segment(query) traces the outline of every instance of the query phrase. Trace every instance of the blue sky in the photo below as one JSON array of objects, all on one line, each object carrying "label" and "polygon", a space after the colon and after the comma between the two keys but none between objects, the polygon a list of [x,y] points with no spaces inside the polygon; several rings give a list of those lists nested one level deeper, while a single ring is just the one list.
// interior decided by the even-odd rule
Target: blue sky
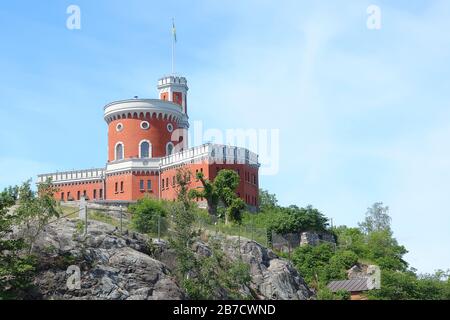
[{"label": "blue sky", "polygon": [[[280,169],[278,175],[261,177],[260,186],[277,194],[281,204],[314,205],[339,224],[354,226],[363,219],[366,208],[376,201],[382,201],[390,207],[395,235],[410,251],[406,259],[421,272],[450,268],[450,187],[450,107],[450,1],[440,1],[286,1],[249,0],[245,1],[114,1],[110,0],[34,1],[19,0],[2,4],[0,11],[0,114],[2,126],[0,133],[0,187],[19,183],[42,172],[104,166],[106,158],[106,126],[102,116],[103,106],[110,101],[134,97],[156,97],[156,80],[162,75],[170,72],[171,18],[175,17],[177,28],[177,71],[187,77],[189,82],[189,109],[191,121],[202,120],[205,128],[280,129]],[[382,28],[377,30],[366,29],[367,8],[371,3],[381,7]],[[81,30],[68,30],[66,9],[71,3],[81,7]]]}]

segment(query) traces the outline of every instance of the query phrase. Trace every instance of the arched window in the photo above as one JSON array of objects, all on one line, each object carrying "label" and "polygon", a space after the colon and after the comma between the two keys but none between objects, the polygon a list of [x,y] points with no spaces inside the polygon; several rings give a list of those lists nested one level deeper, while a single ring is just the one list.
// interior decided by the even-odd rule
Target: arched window
[{"label": "arched window", "polygon": [[115,160],[122,160],[124,157],[124,150],[123,143],[120,142],[116,144],[115,151]]},{"label": "arched window", "polygon": [[166,154],[167,156],[172,154],[174,150],[174,146],[172,142],[169,142],[166,146]]},{"label": "arched window", "polygon": [[144,140],[140,142],[139,147],[139,157],[142,158],[150,158],[152,157],[151,146],[150,142],[146,140]]}]

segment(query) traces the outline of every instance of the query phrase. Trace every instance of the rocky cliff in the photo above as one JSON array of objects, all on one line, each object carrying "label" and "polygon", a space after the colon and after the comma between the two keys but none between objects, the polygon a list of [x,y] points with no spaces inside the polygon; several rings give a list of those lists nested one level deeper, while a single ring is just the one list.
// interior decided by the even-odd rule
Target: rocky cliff
[{"label": "rocky cliff", "polygon": [[[61,219],[45,228],[35,247],[36,252],[40,258],[38,269],[34,282],[36,289],[28,295],[30,299],[92,299],[123,300],[186,299],[184,292],[178,285],[171,271],[176,262],[166,242],[158,242],[149,247],[147,237],[136,233],[120,235],[117,229],[111,225],[91,220],[88,226],[88,233],[85,237],[77,220]],[[231,260],[241,256],[243,261],[249,264],[252,281],[249,289],[257,299],[309,299],[313,295],[290,262],[279,258],[270,250],[248,239],[233,237],[225,237],[223,243],[223,250]],[[80,286],[67,285],[71,273],[66,272],[70,266],[80,269]],[[196,245],[197,253],[208,254],[208,245],[200,241]]]}]

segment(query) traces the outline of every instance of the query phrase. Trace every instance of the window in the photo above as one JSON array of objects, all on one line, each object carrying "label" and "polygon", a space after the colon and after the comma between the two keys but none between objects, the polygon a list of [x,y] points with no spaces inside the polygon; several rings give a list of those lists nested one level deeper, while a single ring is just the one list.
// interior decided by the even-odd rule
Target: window
[{"label": "window", "polygon": [[71,200],[71,196],[70,192],[67,192],[67,200],[70,201]]},{"label": "window", "polygon": [[115,185],[115,193],[118,193],[118,182],[116,182]]},{"label": "window", "polygon": [[124,183],[122,180],[120,183],[120,189],[123,194],[124,191]]},{"label": "window", "polygon": [[102,199],[103,197],[103,189],[100,189],[99,192],[99,198]]},{"label": "window", "polygon": [[151,190],[152,189],[151,186],[152,188],[151,180],[147,180],[147,190]]},{"label": "window", "polygon": [[81,199],[80,192],[79,190],[77,193],[77,200],[80,200]]},{"label": "window", "polygon": [[173,153],[174,147],[173,143],[172,142],[168,142],[170,143],[167,143],[166,148],[166,155],[171,155]]},{"label": "window", "polygon": [[147,130],[151,127],[150,126],[149,122],[145,121],[142,121],[140,125],[141,129],[146,130]]},{"label": "window", "polygon": [[169,180],[170,179],[166,178],[166,188],[169,188]]},{"label": "window", "polygon": [[168,132],[172,133],[174,129],[173,125],[170,123],[169,124],[168,122],[167,127]]},{"label": "window", "polygon": [[140,180],[140,190],[143,191],[144,191],[144,180]]},{"label": "window", "polygon": [[97,191],[95,188],[93,191],[93,199],[96,199],[97,197]]},{"label": "window", "polygon": [[165,187],[165,181],[166,180],[162,179],[162,187],[163,191]]},{"label": "window", "polygon": [[120,142],[116,144],[115,151],[115,160],[122,160],[124,156],[124,150],[123,143]]},{"label": "window", "polygon": [[118,123],[116,127],[116,131],[119,132],[121,132],[123,129],[123,124],[122,123]]},{"label": "window", "polygon": [[139,149],[140,158],[150,158],[151,156],[151,144],[146,140],[140,142],[140,151]]},{"label": "window", "polygon": [[177,177],[173,176],[172,181],[172,185],[175,186],[176,182],[176,178]]},{"label": "window", "polygon": [[62,192],[61,195],[61,201],[64,201],[64,192]]}]

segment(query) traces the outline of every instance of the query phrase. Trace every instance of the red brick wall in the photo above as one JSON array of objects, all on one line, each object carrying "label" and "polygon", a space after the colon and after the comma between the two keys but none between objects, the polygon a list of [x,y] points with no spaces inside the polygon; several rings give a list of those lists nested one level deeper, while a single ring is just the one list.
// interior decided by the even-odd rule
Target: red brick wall
[{"label": "red brick wall", "polygon": [[[142,198],[148,195],[152,197],[158,198],[159,196],[158,186],[159,176],[158,174],[134,174],[133,177],[133,185],[132,189],[133,195],[133,200],[137,200]],[[140,187],[140,182],[142,179],[144,182],[144,187],[142,190]],[[149,179],[151,182],[151,189],[148,189],[148,183]]]},{"label": "red brick wall", "polygon": [[249,205],[254,206],[258,206],[259,185],[258,176],[258,168],[251,166],[243,164],[209,164],[209,171],[211,176],[210,180],[214,178],[220,170],[225,169],[234,170],[239,173],[240,178],[240,182],[237,191],[238,195]]},{"label": "red brick wall", "polygon": [[[143,198],[147,193],[151,196],[158,197],[158,174],[136,174],[126,173],[122,174],[110,176],[107,177],[107,200],[137,200]],[[145,189],[141,190],[140,185],[140,180],[144,180],[144,188]],[[151,190],[148,189],[148,180],[152,181],[151,182]],[[116,191],[116,182],[118,187],[117,193]],[[121,188],[123,182],[123,191]]]},{"label": "red brick wall", "polygon": [[[141,118],[131,118],[115,120],[110,123],[108,127],[108,161],[115,161],[115,147],[118,142],[122,142],[124,145],[124,158],[139,158],[139,145],[142,140],[149,140],[152,145],[152,157],[162,157],[166,156],[166,144],[171,141],[172,132],[171,134],[167,129],[167,125],[170,121],[174,127],[175,131],[178,127],[177,122],[160,119],[154,118],[139,117]],[[150,129],[145,130],[140,127],[141,122],[145,120],[150,123]],[[123,130],[119,132],[115,129],[118,123],[122,123],[123,127]],[[176,145],[178,143],[172,142]]]},{"label": "red brick wall", "polygon": [[[55,199],[58,200],[68,201],[69,196],[73,198],[73,200],[78,200],[78,191],[81,197],[85,191],[87,196],[88,200],[100,199],[101,193],[104,198],[103,181],[93,181],[91,182],[74,183],[66,184],[56,184],[59,190],[55,195]],[[94,199],[94,190],[96,190],[96,194]]]},{"label": "red brick wall", "polygon": [[[129,172],[117,175],[107,176],[106,181],[106,190],[107,190],[106,194],[107,200],[128,200],[132,199],[132,176]],[[117,185],[117,191],[116,188],[116,183]]]},{"label": "red brick wall", "polygon": [[[161,198],[168,200],[173,200],[177,198],[177,185],[173,185],[174,177],[176,181],[177,168],[173,168],[165,171],[161,175]],[[209,166],[205,163],[201,163],[197,164],[190,164],[183,167],[191,172],[191,180],[189,184],[189,189],[200,187],[202,186],[201,182],[196,179],[196,172],[203,172],[206,178],[210,177],[209,176]],[[164,179],[164,190],[162,187],[162,179]],[[167,187],[167,180],[170,183]]]},{"label": "red brick wall", "polygon": [[[156,173],[143,173],[139,174],[127,172],[122,174],[107,176],[106,181],[106,200],[123,200],[128,201],[141,199],[147,194],[159,199],[159,175]],[[206,178],[212,181],[216,176],[218,171],[224,169],[231,169],[239,172],[240,178],[240,183],[238,187],[237,192],[242,199],[249,205],[254,206],[258,206],[258,168],[241,164],[214,164],[200,163],[186,165],[183,167],[191,172],[191,181],[188,188],[202,188],[201,182],[196,179],[196,172],[203,172]],[[88,200],[95,200],[101,198],[100,192],[104,198],[105,196],[103,181],[95,181],[75,184],[57,185],[60,190],[54,197],[58,200],[68,201],[68,191],[74,200],[78,200],[78,190],[82,196],[85,190]],[[164,179],[164,188],[161,188],[161,199],[174,200],[177,196],[177,185],[173,183],[176,178],[177,168],[172,168],[161,173],[161,180]],[[144,189],[141,190],[140,180],[144,180]],[[151,180],[151,190],[148,189],[148,181]],[[96,190],[96,194],[94,199],[94,190]],[[61,197],[64,192],[64,198]]]},{"label": "red brick wall", "polygon": [[182,105],[182,93],[180,92],[173,92],[173,102],[179,105]]},{"label": "red brick wall", "polygon": [[[212,180],[216,177],[218,171],[222,169],[227,169],[239,171],[240,181],[237,192],[241,198],[249,205],[254,206],[258,206],[259,183],[258,178],[258,168],[242,164],[210,164],[203,163],[199,164],[190,164],[183,167],[187,169],[192,173],[191,183],[189,185],[189,189],[193,188],[202,187],[201,182],[196,180],[196,171],[202,171],[207,179]],[[164,187],[161,192],[163,199],[171,200],[176,199],[176,194],[177,190],[176,186],[173,186],[173,180],[176,175],[177,169],[175,168],[163,172],[161,178],[165,180]],[[170,182],[168,187],[166,181]]]}]

